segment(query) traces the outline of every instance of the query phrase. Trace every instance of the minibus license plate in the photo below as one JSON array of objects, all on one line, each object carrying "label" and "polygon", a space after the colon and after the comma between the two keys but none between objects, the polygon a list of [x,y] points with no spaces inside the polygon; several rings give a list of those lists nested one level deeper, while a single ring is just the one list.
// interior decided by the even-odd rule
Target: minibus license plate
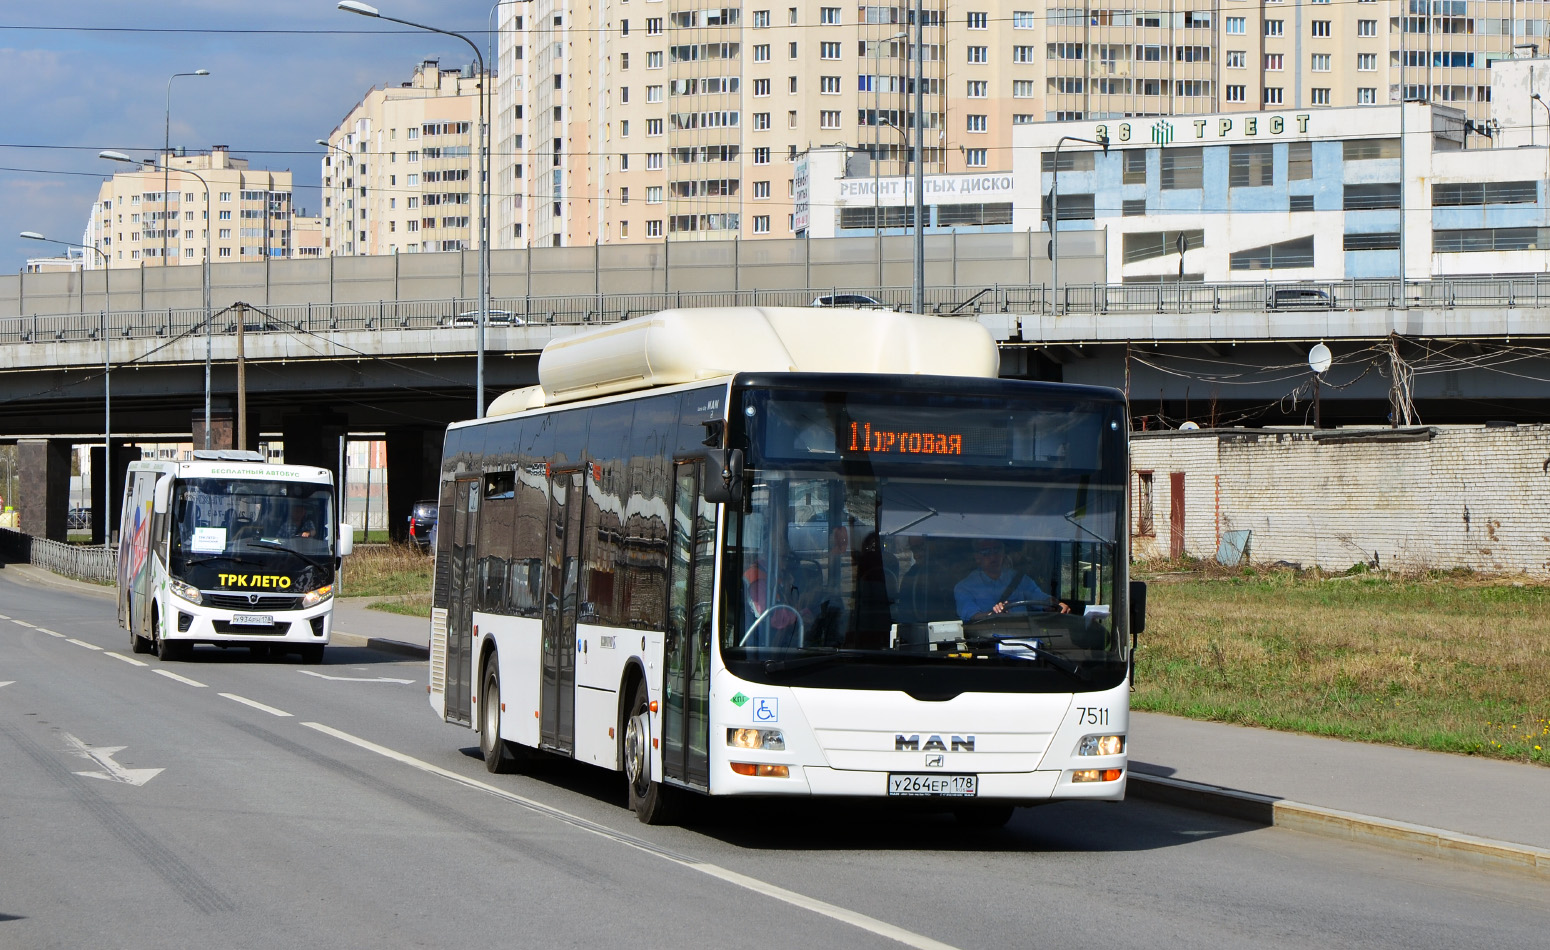
[{"label": "minibus license plate", "polygon": [[249,626],[274,626],[273,615],[253,614],[238,613],[233,615],[231,621],[232,625]]},{"label": "minibus license plate", "polygon": [[889,796],[922,796],[977,797],[978,777],[972,774],[944,774],[890,773],[888,791]]}]

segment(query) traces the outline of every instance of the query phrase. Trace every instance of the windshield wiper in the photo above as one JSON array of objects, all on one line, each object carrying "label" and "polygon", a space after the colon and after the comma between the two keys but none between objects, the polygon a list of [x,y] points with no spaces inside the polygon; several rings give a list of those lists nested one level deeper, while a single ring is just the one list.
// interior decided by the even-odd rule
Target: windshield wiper
[{"label": "windshield wiper", "polygon": [[189,565],[195,565],[204,563],[215,560],[223,560],[234,561],[239,559],[233,555],[220,553],[218,554],[209,554],[197,557],[188,555],[179,554],[175,557],[181,557]]},{"label": "windshield wiper", "polygon": [[[1050,651],[1034,638],[1020,637],[996,637],[989,640],[996,646],[997,655],[1015,659],[1027,658],[1043,660],[1055,669],[1084,682],[1091,678],[1076,662]],[[1002,650],[1002,645],[1018,647],[1017,650]]]},{"label": "windshield wiper", "polygon": [[289,553],[306,561],[311,565],[322,568],[328,567],[326,559],[319,559],[295,550],[277,541],[259,538],[249,540],[250,544],[256,545]]},{"label": "windshield wiper", "polygon": [[769,660],[764,663],[765,672],[775,672],[802,668],[842,660],[874,660],[887,662],[916,661],[926,658],[922,656],[882,651],[874,651],[834,648],[816,648],[821,652],[809,652],[797,657],[781,660]]}]

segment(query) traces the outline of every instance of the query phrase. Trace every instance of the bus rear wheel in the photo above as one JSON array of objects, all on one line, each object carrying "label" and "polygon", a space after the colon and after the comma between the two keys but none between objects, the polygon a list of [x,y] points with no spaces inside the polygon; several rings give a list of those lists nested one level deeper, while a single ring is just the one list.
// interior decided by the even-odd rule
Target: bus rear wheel
[{"label": "bus rear wheel", "polygon": [[484,665],[480,698],[480,748],[488,772],[498,774],[517,772],[522,755],[516,746],[500,738],[500,728],[502,712],[498,665],[495,654],[491,654]]},{"label": "bus rear wheel", "polygon": [[628,785],[629,806],[641,823],[653,825],[674,824],[678,819],[680,793],[650,778],[652,738],[648,691],[644,680],[636,684],[635,692],[623,730],[622,751]]},{"label": "bus rear wheel", "polygon": [[128,621],[130,644],[133,654],[145,654],[151,652],[151,644],[144,638],[138,635],[134,629],[134,620],[133,601],[129,599],[126,615]]}]

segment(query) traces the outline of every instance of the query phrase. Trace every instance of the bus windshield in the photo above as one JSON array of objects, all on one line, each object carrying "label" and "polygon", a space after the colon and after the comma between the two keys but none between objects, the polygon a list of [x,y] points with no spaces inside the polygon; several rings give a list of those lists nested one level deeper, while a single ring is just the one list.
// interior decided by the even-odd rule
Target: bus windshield
[{"label": "bus windshield", "polygon": [[256,576],[264,589],[280,593],[301,593],[333,583],[333,547],[332,487],[326,484],[248,479],[193,478],[178,481],[172,498],[169,561],[169,574],[200,589],[250,588]]},{"label": "bus windshield", "polygon": [[953,689],[1049,689],[1065,692],[1113,687],[1123,674],[1127,653],[1122,577],[1125,483],[1123,443],[1122,405],[1018,406],[1002,398],[752,392],[746,393],[749,457],[744,512],[727,514],[721,650],[729,669],[755,681],[869,688],[927,688],[942,670]]}]

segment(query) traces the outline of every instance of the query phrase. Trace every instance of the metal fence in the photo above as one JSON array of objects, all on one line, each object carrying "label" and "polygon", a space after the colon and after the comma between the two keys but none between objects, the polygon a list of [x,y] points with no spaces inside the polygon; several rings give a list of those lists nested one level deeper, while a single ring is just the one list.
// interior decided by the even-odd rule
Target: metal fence
[{"label": "metal fence", "polygon": [[54,573],[84,581],[107,584],[115,582],[117,560],[116,551],[106,545],[74,545],[37,538],[18,531],[0,528],[0,553],[9,559],[26,562]]},{"label": "metal fence", "polygon": [[[1320,311],[1421,308],[1426,309],[1550,307],[1550,277],[1532,276],[1490,278],[1449,278],[1429,281],[1361,280],[1205,284],[1184,282],[1067,285],[1060,288],[1059,301],[1047,285],[996,285],[981,287],[927,287],[925,311],[932,314],[974,316],[984,313],[1008,313],[1020,315]],[[861,294],[897,311],[910,309],[913,295],[909,287],[829,286],[803,289],[495,297],[490,301],[491,325],[575,326],[609,324],[665,309],[746,306],[810,306],[819,298],[839,294]],[[234,335],[239,318],[248,333],[429,330],[472,326],[479,305],[476,297],[453,298],[228,307],[211,316],[210,333]],[[18,344],[96,340],[105,332],[113,338],[166,339],[205,332],[204,312],[197,308],[0,317],[0,343]]]}]

